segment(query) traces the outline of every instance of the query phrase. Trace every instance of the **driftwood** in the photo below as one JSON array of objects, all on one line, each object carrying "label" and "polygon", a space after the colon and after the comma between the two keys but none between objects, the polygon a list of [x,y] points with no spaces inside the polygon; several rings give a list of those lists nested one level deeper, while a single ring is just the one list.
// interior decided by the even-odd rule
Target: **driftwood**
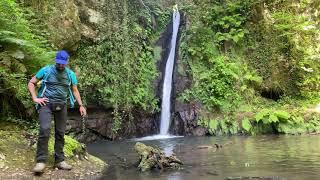
[{"label": "driftwood", "polygon": [[139,161],[140,161],[138,166],[139,170],[144,171],[150,170],[153,169],[159,169],[161,170],[167,168],[177,168],[181,165],[184,164],[173,154],[170,156],[166,156],[165,153],[158,149],[150,146],[146,146],[145,144],[138,142],[137,142],[134,147],[136,151],[139,155],[140,156]]}]

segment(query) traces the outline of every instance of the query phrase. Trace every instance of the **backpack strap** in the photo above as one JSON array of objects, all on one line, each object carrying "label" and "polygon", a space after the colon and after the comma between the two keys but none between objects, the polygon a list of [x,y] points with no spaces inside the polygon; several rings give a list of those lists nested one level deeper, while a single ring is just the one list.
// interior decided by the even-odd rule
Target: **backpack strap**
[{"label": "backpack strap", "polygon": [[45,66],[45,71],[44,76],[41,81],[41,85],[39,89],[37,94],[38,96],[38,98],[44,97],[43,96],[46,89],[47,89],[46,84],[48,78],[51,72],[53,66],[51,65],[47,65],[49,66]]},{"label": "backpack strap", "polygon": [[74,97],[71,89],[72,87],[72,77],[71,77],[73,72],[67,67],[66,68],[67,75],[69,79],[69,87],[68,91],[69,89],[70,104],[71,108],[75,107],[74,106],[75,101],[76,101]]}]

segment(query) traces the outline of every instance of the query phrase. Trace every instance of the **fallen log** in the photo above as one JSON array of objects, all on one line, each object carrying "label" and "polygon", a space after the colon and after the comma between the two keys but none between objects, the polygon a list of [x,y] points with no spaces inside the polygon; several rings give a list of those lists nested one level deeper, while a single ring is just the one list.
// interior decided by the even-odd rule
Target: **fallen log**
[{"label": "fallen log", "polygon": [[180,167],[183,163],[173,154],[169,156],[166,156],[164,152],[157,148],[151,147],[139,142],[137,142],[134,147],[136,151],[139,155],[140,156],[139,160],[139,164],[138,166],[139,170],[144,171],[142,172],[153,169],[157,169],[162,170],[168,168],[176,168]]}]

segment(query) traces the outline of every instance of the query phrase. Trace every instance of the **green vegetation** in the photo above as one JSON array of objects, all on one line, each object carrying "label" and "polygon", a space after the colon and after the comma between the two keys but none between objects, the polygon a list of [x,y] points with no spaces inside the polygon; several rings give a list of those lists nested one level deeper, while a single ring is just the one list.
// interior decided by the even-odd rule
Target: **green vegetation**
[{"label": "green vegetation", "polygon": [[[55,54],[52,50],[52,46],[46,39],[45,29],[35,21],[40,20],[35,18],[35,14],[31,8],[23,7],[14,0],[5,0],[0,2],[0,100],[1,98],[0,107],[0,134],[2,138],[0,142],[0,149],[2,158],[0,164],[1,168],[6,166],[10,168],[28,168],[34,165],[35,147],[31,145],[35,143],[35,138],[38,131],[38,126],[36,121],[32,121],[34,114],[34,105],[27,89],[27,83],[29,78],[38,70],[43,66],[50,63]],[[70,160],[75,159],[76,155],[80,157],[86,156],[89,162],[101,165],[105,163],[91,156],[87,155],[83,144],[82,144],[68,136],[64,137],[66,141],[64,149],[66,157]],[[49,146],[51,161],[53,156],[53,139],[52,137]]]},{"label": "green vegetation", "polygon": [[318,28],[319,20],[315,17],[315,13],[308,9],[320,7],[314,1],[305,1],[298,3],[289,1],[285,2],[279,1],[270,1],[261,18],[249,26],[250,31],[246,45],[248,46],[247,53],[248,60],[264,79],[264,84],[263,88],[267,88],[271,89],[275,92],[281,92],[286,96],[292,95],[295,96],[301,96],[308,98],[315,96],[319,96],[319,83],[315,82],[319,79],[319,72],[315,70],[319,68],[318,58],[319,60],[319,40],[315,37],[319,36],[319,32]]},{"label": "green vegetation", "polygon": [[196,100],[201,102],[211,111],[217,109],[229,111],[232,106],[237,104],[241,99],[242,92],[249,91],[256,84],[261,83],[261,78],[252,70],[247,65],[243,53],[235,51],[240,47],[244,37],[248,31],[245,26],[245,23],[249,17],[250,13],[249,8],[252,3],[251,1],[226,1],[226,3],[206,1],[196,1],[194,7],[190,11],[193,20],[192,25],[186,33],[185,40],[182,45],[182,53],[185,61],[190,65],[191,73],[193,80],[193,87],[182,95],[182,99],[187,100]]},{"label": "green vegetation", "polygon": [[[133,121],[133,112],[140,109],[150,113],[153,113],[158,110],[157,103],[158,101],[155,96],[155,90],[152,84],[153,80],[157,77],[155,55],[152,47],[153,43],[152,39],[157,39],[168,21],[169,14],[165,11],[161,12],[157,6],[153,12],[158,16],[155,22],[152,20],[153,14],[143,7],[137,2],[128,1],[118,2],[112,2],[117,8],[109,7],[105,15],[111,19],[106,23],[115,23],[111,26],[117,25],[118,29],[111,29],[109,26],[101,27],[105,32],[104,39],[96,44],[91,44],[88,42],[82,42],[82,45],[78,51],[78,59],[76,63],[81,68],[80,81],[82,82],[81,87],[88,102],[95,102],[106,107],[113,107],[114,111],[114,121],[112,129],[115,134],[121,129],[123,121]],[[139,18],[143,20],[143,23],[138,23]],[[118,20],[119,17],[123,17],[123,21]],[[94,68],[96,73],[91,73]],[[153,27],[153,22],[157,26]]]},{"label": "green vegetation", "polygon": [[[18,117],[26,118],[28,114],[25,109],[30,109],[33,105],[29,98],[29,94],[27,90],[26,81],[28,77],[43,65],[49,62],[53,55],[47,47],[48,45],[44,38],[38,35],[34,34],[32,30],[33,26],[27,19],[30,14],[27,12],[23,12],[16,2],[12,0],[4,0],[0,2],[0,96],[2,100],[0,107],[4,111],[1,111],[1,117],[6,117],[18,114]],[[16,110],[12,110],[14,106]],[[29,13],[33,13],[30,10]]]},{"label": "green vegetation", "polygon": [[[85,151],[85,145],[80,143],[74,139],[69,136],[66,135],[65,138],[65,142],[64,149],[65,157],[70,158],[72,158],[76,156],[84,156],[86,152]],[[48,148],[49,153],[50,157],[54,157],[54,143],[55,139],[54,138],[50,138]],[[51,137],[54,137],[54,135],[53,133]]]},{"label": "green vegetation", "polygon": [[[210,134],[215,135],[245,133],[253,134],[266,133],[278,133],[293,134],[309,132],[318,132],[319,114],[315,113],[310,117],[303,116],[308,113],[304,105],[313,106],[317,105],[320,95],[319,82],[319,37],[319,15],[315,9],[320,5],[313,0],[300,2],[271,0],[267,1],[263,0],[257,1],[246,0],[242,1],[216,1],[202,0],[195,1],[192,7],[186,8],[191,24],[183,34],[181,48],[182,59],[190,68],[189,72],[193,81],[192,87],[180,95],[180,99],[189,102],[195,101],[200,103],[205,107],[200,110],[201,118],[198,124],[208,128]],[[281,108],[281,105],[289,106],[293,109]],[[284,103],[287,98],[291,100]]]},{"label": "green vegetation", "polygon": [[[319,114],[310,114],[307,110],[319,103],[320,95],[320,47],[319,14],[320,4],[315,0],[296,1],[268,0],[230,0],[222,1],[200,0],[182,0],[177,2],[181,10],[186,13],[185,26],[181,28],[180,59],[188,70],[178,67],[179,72],[191,78],[192,84],[190,88],[179,94],[179,98],[188,103],[196,102],[202,105],[200,125],[207,127],[212,135],[246,133],[250,134],[269,133],[286,133],[293,134],[305,132],[318,132]],[[100,35],[95,39],[82,38],[79,45],[64,45],[69,48],[78,47],[72,51],[71,67],[79,74],[79,88],[85,102],[113,109],[114,120],[112,130],[115,136],[121,135],[124,125],[129,126],[135,123],[135,115],[143,112],[150,114],[159,111],[158,100],[155,95],[154,82],[159,74],[156,68],[162,49],[154,45],[170,20],[170,15],[174,1],[153,1],[149,0],[139,1],[120,1],[112,0],[100,8],[102,20],[96,27]],[[18,124],[35,116],[34,109],[27,90],[26,81],[42,66],[49,63],[54,55],[53,51],[57,47],[62,47],[63,33],[49,28],[60,20],[54,17],[62,13],[51,1],[31,2],[8,0],[2,0],[0,4],[0,99],[1,117],[6,121],[14,122]],[[68,10],[62,26],[73,22],[75,29],[81,27],[79,17]],[[70,35],[79,41],[81,32]],[[35,123],[31,122],[28,126],[36,129]],[[72,3],[65,6],[75,8]]]},{"label": "green vegetation", "polygon": [[[315,6],[311,1],[301,3],[302,7],[299,11],[295,11],[291,10],[293,6],[298,6],[298,4],[279,1],[264,2],[245,0],[247,1],[228,1],[222,2],[201,1],[194,3],[197,5],[189,11],[195,21],[186,34],[186,43],[183,47],[185,59],[190,64],[192,73],[198,76],[193,75],[194,79],[194,84],[192,92],[187,91],[187,100],[191,97],[199,100],[209,108],[213,106],[219,107],[223,106],[223,99],[230,103],[229,97],[235,95],[251,86],[253,80],[255,85],[253,87],[257,90],[267,89],[283,95],[303,96],[309,98],[319,94],[318,72],[314,69],[318,69],[319,46],[317,41],[311,41],[320,33],[316,28],[318,23],[315,17],[310,21],[306,21],[311,15],[305,14],[301,15],[300,12]],[[265,8],[265,12],[258,12],[263,10],[263,3],[267,3]],[[241,77],[249,78],[249,82],[245,80],[240,80]],[[221,96],[220,100],[209,101],[214,98],[217,99]],[[240,82],[241,82],[236,85],[235,81]],[[241,74],[244,70],[246,74]],[[222,96],[220,92],[224,92]]]},{"label": "green vegetation", "polygon": [[208,128],[210,134],[215,135],[223,135],[246,134],[254,135],[259,134],[268,134],[272,133],[281,134],[295,134],[316,133],[320,133],[320,121],[318,113],[313,113],[309,114],[306,121],[304,120],[306,117],[301,116],[302,112],[295,112],[291,115],[285,111],[270,109],[263,109],[255,115],[255,117],[250,119],[246,117],[240,121],[225,119],[219,119],[203,120],[199,121],[199,125],[203,126]]}]

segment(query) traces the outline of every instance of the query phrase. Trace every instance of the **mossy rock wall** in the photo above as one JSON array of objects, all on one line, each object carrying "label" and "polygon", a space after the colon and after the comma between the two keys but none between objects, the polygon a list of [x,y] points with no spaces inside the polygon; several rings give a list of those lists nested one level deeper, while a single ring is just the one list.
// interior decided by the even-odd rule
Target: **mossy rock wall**
[{"label": "mossy rock wall", "polygon": [[53,1],[43,1],[39,2],[31,1],[24,1],[20,4],[26,8],[30,8],[34,13],[33,21],[39,23],[40,28],[45,31],[42,35],[46,37],[55,49],[65,49],[71,51],[76,51],[79,42],[81,38],[81,24],[79,16],[79,9],[76,5],[74,0],[57,0]]}]

